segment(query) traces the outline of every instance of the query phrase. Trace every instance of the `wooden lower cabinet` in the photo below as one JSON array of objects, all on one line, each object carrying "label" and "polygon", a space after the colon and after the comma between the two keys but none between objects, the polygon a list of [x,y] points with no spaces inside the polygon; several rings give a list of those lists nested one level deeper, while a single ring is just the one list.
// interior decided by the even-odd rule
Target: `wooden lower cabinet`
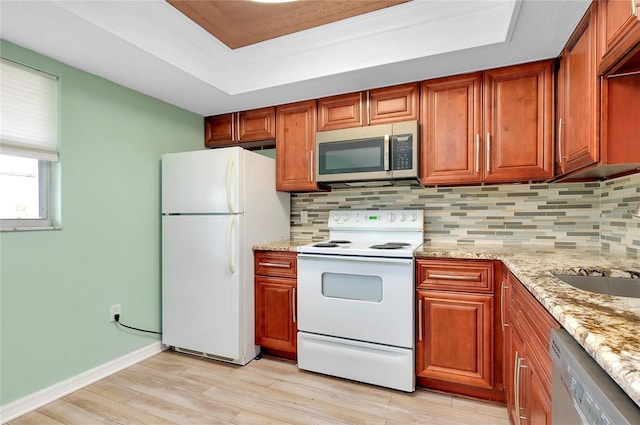
[{"label": "wooden lower cabinet", "polygon": [[296,292],[297,286],[296,273],[296,254],[291,252],[256,251],[254,257],[255,267],[255,345],[260,345],[263,353],[295,360],[297,356],[297,313]]},{"label": "wooden lower cabinet", "polygon": [[504,401],[502,378],[502,337],[495,326],[500,326],[497,304],[500,295],[494,293],[494,281],[496,274],[501,274],[501,268],[492,261],[436,259],[418,259],[417,264],[417,312],[416,365],[417,385],[425,387],[495,401]]},{"label": "wooden lower cabinet", "polygon": [[512,422],[517,425],[551,425],[551,360],[548,353],[550,330],[561,326],[537,301],[517,279],[509,273],[506,277],[506,284],[509,288],[511,295],[509,302],[508,327],[505,348],[506,354],[505,368],[507,375],[505,381],[505,387],[508,411]]},{"label": "wooden lower cabinet", "polygon": [[418,291],[418,304],[421,309],[419,314],[422,318],[423,328],[418,340],[418,350],[421,354],[417,359],[418,376],[427,380],[439,380],[488,389],[493,388],[493,364],[492,333],[493,295],[448,293],[432,291]]}]

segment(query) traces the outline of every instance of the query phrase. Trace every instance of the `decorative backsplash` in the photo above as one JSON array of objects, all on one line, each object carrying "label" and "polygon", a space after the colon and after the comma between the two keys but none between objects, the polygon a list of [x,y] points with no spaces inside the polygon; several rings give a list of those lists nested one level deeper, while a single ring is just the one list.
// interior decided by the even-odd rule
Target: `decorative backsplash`
[{"label": "decorative backsplash", "polygon": [[[444,244],[553,247],[572,250],[577,247],[598,248],[636,258],[640,258],[640,220],[632,219],[632,211],[640,199],[640,173],[603,182],[535,184],[519,184],[431,188],[413,187],[401,187],[335,190],[325,193],[291,194],[291,239],[298,241],[313,241],[328,238],[327,220],[329,211],[336,209],[425,209],[425,241]],[[308,213],[308,223],[301,223],[300,218],[303,210]]]}]

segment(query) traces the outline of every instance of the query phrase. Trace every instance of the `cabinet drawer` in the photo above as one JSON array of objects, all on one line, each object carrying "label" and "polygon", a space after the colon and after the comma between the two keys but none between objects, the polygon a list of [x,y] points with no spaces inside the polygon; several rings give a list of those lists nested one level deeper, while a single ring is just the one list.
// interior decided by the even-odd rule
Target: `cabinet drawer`
[{"label": "cabinet drawer", "polygon": [[493,293],[494,269],[493,262],[487,261],[465,260],[447,260],[434,259],[430,260],[417,260],[416,284],[418,289],[430,289],[442,291]]},{"label": "cabinet drawer", "polygon": [[297,274],[297,254],[293,252],[265,251],[256,251],[254,257],[254,267],[256,275],[276,276],[296,278]]}]

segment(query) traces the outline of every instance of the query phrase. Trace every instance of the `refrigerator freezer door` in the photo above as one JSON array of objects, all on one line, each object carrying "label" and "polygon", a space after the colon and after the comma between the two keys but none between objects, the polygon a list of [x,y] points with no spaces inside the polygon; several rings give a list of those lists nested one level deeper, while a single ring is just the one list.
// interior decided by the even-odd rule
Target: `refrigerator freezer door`
[{"label": "refrigerator freezer door", "polygon": [[233,361],[242,357],[241,350],[242,327],[241,318],[246,312],[241,311],[243,307],[239,301],[242,295],[240,284],[243,280],[243,270],[235,267],[238,263],[238,236],[243,217],[231,215],[190,215],[186,216],[162,216],[163,238],[162,242],[163,344],[217,356]]},{"label": "refrigerator freezer door", "polygon": [[244,211],[243,198],[239,196],[239,188],[243,187],[244,170],[240,170],[244,165],[244,149],[237,147],[219,149],[167,154],[162,155],[162,214],[192,213],[236,213]]}]

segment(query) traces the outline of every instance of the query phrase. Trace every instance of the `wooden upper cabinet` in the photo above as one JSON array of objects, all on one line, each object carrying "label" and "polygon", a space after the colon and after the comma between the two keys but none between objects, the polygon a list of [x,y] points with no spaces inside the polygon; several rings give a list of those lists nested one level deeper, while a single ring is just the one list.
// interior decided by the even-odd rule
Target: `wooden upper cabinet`
[{"label": "wooden upper cabinet", "polygon": [[326,98],[322,98],[318,100],[318,131],[332,130],[346,128],[359,127],[363,125],[363,93],[359,92],[334,96]]},{"label": "wooden upper cabinet", "polygon": [[545,61],[530,64],[520,65],[491,70],[484,73],[484,149],[486,154],[484,182],[500,182],[538,180],[545,180],[553,177],[553,100],[554,86],[553,61]]},{"label": "wooden upper cabinet", "polygon": [[596,21],[596,9],[593,4],[579,24],[566,46],[560,58],[560,69],[558,75],[558,108],[556,129],[558,164],[559,174],[565,174],[600,161],[599,141],[600,89],[600,82],[597,72],[598,51]]},{"label": "wooden upper cabinet", "polygon": [[598,0],[598,25],[601,29],[602,45],[602,62],[599,67],[600,73],[605,73],[614,65],[631,49],[640,42],[640,0]]},{"label": "wooden upper cabinet", "polygon": [[422,83],[421,138],[421,172],[421,183],[426,185],[439,184],[451,184],[478,183],[482,181],[481,160],[480,153],[481,107],[482,73],[428,80]]},{"label": "wooden upper cabinet", "polygon": [[275,117],[275,107],[267,107],[253,110],[208,117],[205,120],[205,147],[212,147],[227,146],[232,144],[241,143],[274,140],[276,136],[275,129],[276,124]]},{"label": "wooden upper cabinet", "polygon": [[417,120],[419,108],[419,83],[408,84],[322,98],[318,100],[318,131],[323,131],[395,122]]},{"label": "wooden upper cabinet", "polygon": [[233,113],[207,117],[205,119],[205,147],[212,147],[225,146],[237,142],[234,136],[235,118],[235,114]]},{"label": "wooden upper cabinet", "polygon": [[315,177],[315,151],[316,118],[317,114],[316,101],[312,100],[278,106],[276,110],[277,121],[276,142],[276,189],[280,191],[296,192],[301,191],[314,191],[319,189]]},{"label": "wooden upper cabinet", "polygon": [[370,125],[382,124],[386,123],[418,120],[419,116],[419,83],[408,84],[377,89],[368,90],[368,107],[369,111],[367,124]]},{"label": "wooden upper cabinet", "polygon": [[466,184],[486,182],[510,182],[547,180],[553,177],[553,93],[554,85],[552,60],[501,68],[477,73],[422,82],[422,99],[421,122],[422,135],[421,158],[421,183],[426,185],[437,184]]},{"label": "wooden upper cabinet", "polygon": [[248,111],[238,112],[238,140],[240,143],[266,140],[274,140],[276,136],[275,106]]}]

